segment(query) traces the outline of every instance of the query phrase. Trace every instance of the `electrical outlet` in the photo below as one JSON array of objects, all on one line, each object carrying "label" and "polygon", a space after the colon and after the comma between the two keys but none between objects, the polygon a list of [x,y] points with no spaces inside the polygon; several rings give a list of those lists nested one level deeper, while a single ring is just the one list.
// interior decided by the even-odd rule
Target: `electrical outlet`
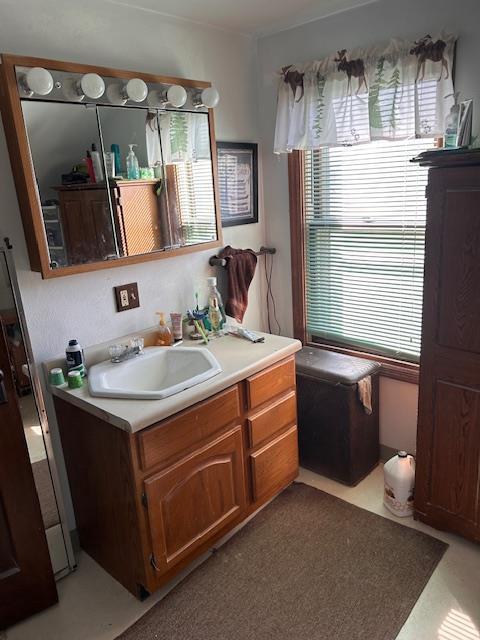
[{"label": "electrical outlet", "polygon": [[138,307],[140,306],[137,283],[132,283],[114,287],[117,310],[119,312]]}]

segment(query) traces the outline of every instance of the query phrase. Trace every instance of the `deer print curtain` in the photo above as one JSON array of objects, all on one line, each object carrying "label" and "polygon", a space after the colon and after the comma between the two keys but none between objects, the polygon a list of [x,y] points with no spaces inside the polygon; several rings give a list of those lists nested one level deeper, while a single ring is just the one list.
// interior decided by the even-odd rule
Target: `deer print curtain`
[{"label": "deer print curtain", "polygon": [[392,40],[387,47],[351,51],[342,48],[327,58],[306,63],[289,65],[280,70],[274,151],[278,153],[289,152],[295,149],[304,150],[326,146],[353,145],[380,139],[394,140],[411,137],[429,137],[443,134],[445,118],[453,104],[453,91],[452,73],[455,37],[443,35],[436,37],[427,35],[413,42]]}]

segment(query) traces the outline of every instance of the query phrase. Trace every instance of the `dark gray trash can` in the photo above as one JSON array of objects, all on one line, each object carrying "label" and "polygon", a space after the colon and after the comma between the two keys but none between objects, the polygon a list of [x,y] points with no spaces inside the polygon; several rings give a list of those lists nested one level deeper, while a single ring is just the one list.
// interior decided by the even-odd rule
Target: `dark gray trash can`
[{"label": "dark gray trash can", "polygon": [[[349,485],[355,485],[377,465],[379,460],[379,375],[380,365],[376,362],[321,349],[304,347],[296,355],[299,452],[301,466]],[[359,396],[359,381],[371,376],[371,401],[372,413],[368,414]]]}]

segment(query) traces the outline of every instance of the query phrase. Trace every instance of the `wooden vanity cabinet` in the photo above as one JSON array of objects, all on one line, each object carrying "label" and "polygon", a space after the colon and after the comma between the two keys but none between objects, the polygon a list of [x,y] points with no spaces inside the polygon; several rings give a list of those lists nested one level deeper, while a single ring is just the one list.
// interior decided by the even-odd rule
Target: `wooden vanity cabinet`
[{"label": "wooden vanity cabinet", "polygon": [[129,433],[55,396],[55,404],[81,545],[97,562],[134,594],[141,597],[159,588],[272,497],[294,480],[298,472],[298,462],[294,357],[290,357],[209,398],[135,434]]}]

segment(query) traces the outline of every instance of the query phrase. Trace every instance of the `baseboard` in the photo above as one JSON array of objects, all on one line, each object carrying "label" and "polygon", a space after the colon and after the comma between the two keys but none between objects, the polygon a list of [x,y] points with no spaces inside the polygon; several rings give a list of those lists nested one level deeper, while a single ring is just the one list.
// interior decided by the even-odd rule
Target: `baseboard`
[{"label": "baseboard", "polygon": [[380,459],[383,463],[387,461],[398,453],[398,449],[393,448],[385,445],[380,444]]}]

